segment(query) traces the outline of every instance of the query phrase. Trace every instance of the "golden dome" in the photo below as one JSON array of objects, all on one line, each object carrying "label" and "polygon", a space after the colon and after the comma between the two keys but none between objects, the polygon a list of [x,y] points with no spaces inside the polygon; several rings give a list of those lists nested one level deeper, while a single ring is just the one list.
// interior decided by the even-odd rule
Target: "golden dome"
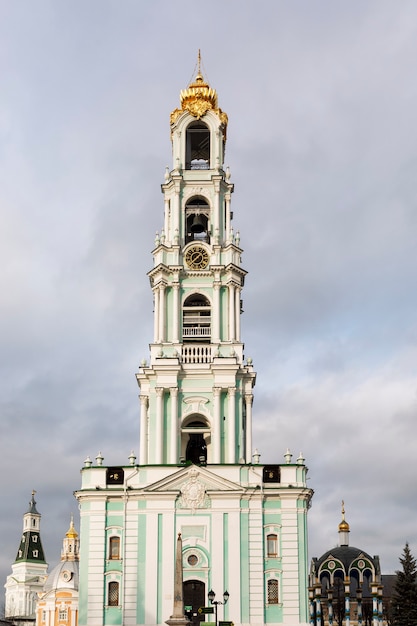
[{"label": "golden dome", "polygon": [[73,521],[73,517],[71,517],[71,521],[70,526],[66,534],[66,537],[69,538],[77,538],[78,536],[78,534],[76,530],[75,529]]},{"label": "golden dome", "polygon": [[171,114],[170,119],[171,125],[174,124],[183,111],[187,111],[198,120],[204,116],[209,110],[213,110],[220,118],[222,123],[226,128],[228,120],[227,115],[219,109],[217,93],[215,89],[211,88],[204,78],[201,72],[201,56],[199,50],[198,57],[198,66],[197,73],[194,80],[190,83],[187,89],[181,90],[180,95],[180,100],[181,108],[174,110]]}]

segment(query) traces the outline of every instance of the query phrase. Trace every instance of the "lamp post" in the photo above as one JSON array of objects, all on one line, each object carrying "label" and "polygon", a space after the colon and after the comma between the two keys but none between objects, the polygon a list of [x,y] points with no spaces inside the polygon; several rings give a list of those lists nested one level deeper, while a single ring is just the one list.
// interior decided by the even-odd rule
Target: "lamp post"
[{"label": "lamp post", "polygon": [[229,599],[229,595],[230,595],[227,590],[223,593],[223,601],[217,601],[214,599],[216,594],[212,589],[208,593],[208,598],[211,604],[214,605],[215,609],[215,625],[218,626],[218,605],[226,605]]}]

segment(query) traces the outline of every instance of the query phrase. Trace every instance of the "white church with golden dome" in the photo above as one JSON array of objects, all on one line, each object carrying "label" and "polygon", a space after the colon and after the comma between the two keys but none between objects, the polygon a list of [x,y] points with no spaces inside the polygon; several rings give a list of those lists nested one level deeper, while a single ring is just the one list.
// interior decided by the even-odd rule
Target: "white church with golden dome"
[{"label": "white church with golden dome", "polygon": [[74,525],[72,518],[70,526],[64,537],[60,563],[49,574],[37,603],[36,620],[36,626],[77,626],[78,622],[79,578],[79,537]]}]

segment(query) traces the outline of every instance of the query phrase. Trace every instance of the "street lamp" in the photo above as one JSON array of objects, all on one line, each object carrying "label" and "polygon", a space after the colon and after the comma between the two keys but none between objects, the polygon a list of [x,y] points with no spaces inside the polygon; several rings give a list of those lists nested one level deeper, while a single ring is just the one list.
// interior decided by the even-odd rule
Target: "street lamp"
[{"label": "street lamp", "polygon": [[218,616],[217,618],[218,605],[226,605],[229,599],[229,595],[230,595],[227,590],[223,593],[223,601],[215,601],[215,593],[212,589],[208,593],[208,598],[211,604],[214,605],[215,609],[215,625],[217,626],[218,624]]}]

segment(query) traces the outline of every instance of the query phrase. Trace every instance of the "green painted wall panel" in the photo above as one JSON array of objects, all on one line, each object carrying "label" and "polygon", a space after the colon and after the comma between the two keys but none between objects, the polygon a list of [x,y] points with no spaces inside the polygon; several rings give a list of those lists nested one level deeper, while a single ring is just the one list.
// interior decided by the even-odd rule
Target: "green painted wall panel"
[{"label": "green painted wall panel", "polygon": [[137,527],[138,539],[137,564],[137,575],[138,579],[137,596],[137,605],[136,609],[137,617],[137,624],[145,624],[145,591],[146,569],[146,516],[141,513],[138,517]]},{"label": "green painted wall panel", "polygon": [[[80,625],[87,625],[88,605],[88,591],[87,587],[88,575],[88,559],[80,559],[79,568],[80,566],[79,574],[80,578],[79,595],[79,615],[78,619]],[[81,508],[80,527],[80,536],[82,539],[82,546],[86,546],[87,550],[90,542],[90,522],[89,517],[83,516],[83,512],[90,509],[90,503],[83,503]]]},{"label": "green painted wall panel", "polygon": [[[243,623],[249,623],[249,558],[248,552],[249,540],[249,511],[247,512],[242,511],[240,518],[241,548],[241,587],[240,591],[241,613]],[[246,504],[248,507],[248,502],[243,501],[242,504]]]},{"label": "green painted wall panel", "polygon": [[106,607],[104,613],[104,625],[122,625],[122,608],[118,606],[119,607]]}]

